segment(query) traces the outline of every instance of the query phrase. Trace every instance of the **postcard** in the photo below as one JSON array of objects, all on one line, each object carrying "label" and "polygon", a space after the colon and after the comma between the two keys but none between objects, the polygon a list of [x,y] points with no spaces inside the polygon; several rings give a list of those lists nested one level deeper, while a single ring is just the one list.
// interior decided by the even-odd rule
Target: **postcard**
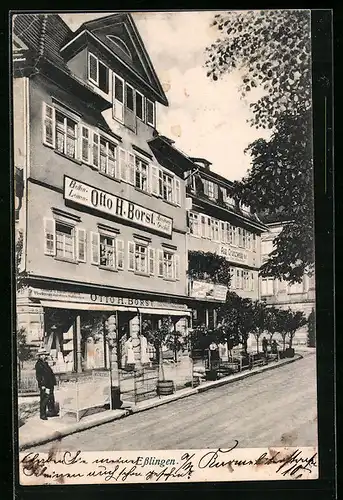
[{"label": "postcard", "polygon": [[310,480],[319,478],[317,420],[316,323],[311,47],[311,10],[285,10],[138,12],[18,12],[12,15],[12,94],[15,201],[16,319],[19,480],[21,485],[48,485],[278,480]]}]

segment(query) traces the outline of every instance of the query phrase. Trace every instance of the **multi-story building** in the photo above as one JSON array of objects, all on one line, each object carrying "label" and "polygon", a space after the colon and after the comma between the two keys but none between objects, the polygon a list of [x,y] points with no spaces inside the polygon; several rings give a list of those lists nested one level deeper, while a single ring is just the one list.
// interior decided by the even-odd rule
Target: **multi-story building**
[{"label": "multi-story building", "polygon": [[[210,170],[211,163],[205,159],[191,158],[196,168],[194,175],[190,175],[187,187],[187,195],[190,201],[191,207],[189,211],[189,232],[187,240],[188,252],[209,252],[226,258],[230,265],[231,282],[229,288],[240,296],[254,300],[260,298],[258,274],[261,262],[261,254],[260,247],[261,233],[266,230],[266,226],[251,211],[249,207],[235,201],[232,195],[233,183],[222,176]],[[227,288],[190,280],[189,285],[189,294],[193,298],[194,320],[209,326],[216,325],[216,310],[219,303],[225,300]]]},{"label": "multi-story building", "polygon": [[156,323],[165,315],[172,316],[178,329],[186,329],[190,311],[187,305],[187,241],[186,193],[183,167],[166,157],[161,146],[163,141],[156,132],[156,103],[167,107],[168,102],[133,20],[129,14],[120,13],[85,23],[74,33],[56,14],[20,14],[13,18],[13,71],[14,163],[23,172],[23,197],[17,208],[18,233],[23,243],[21,269],[26,275],[26,286],[17,295],[17,325],[26,329],[28,343],[39,346],[42,342],[57,359],[56,371],[81,371],[88,368],[108,366],[108,354],[105,341],[106,325],[115,325],[123,340],[134,339],[135,362],[139,365],[140,355],[139,333],[145,317]]},{"label": "multi-story building", "polygon": [[[270,277],[266,278],[260,278],[261,282],[261,299],[265,300],[268,305],[273,305],[280,309],[290,309],[294,311],[302,311],[305,315],[307,319],[311,312],[315,307],[315,277],[305,274],[301,282],[292,284],[285,281]],[[262,264],[267,260],[269,255],[274,249],[274,240],[280,233],[285,222],[273,222],[267,224],[269,230],[262,233],[261,249],[262,259]],[[305,325],[296,332],[293,343],[296,344],[306,344],[307,340],[307,326]]]}]

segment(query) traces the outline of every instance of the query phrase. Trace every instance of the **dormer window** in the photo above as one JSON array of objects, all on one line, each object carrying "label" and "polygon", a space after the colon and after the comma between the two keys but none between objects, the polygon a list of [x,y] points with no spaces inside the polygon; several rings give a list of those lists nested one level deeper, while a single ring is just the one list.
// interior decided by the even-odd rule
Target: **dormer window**
[{"label": "dormer window", "polygon": [[88,77],[89,81],[98,87],[104,93],[108,94],[109,90],[109,70],[107,66],[103,63],[95,56],[91,53],[89,53],[88,62]]}]

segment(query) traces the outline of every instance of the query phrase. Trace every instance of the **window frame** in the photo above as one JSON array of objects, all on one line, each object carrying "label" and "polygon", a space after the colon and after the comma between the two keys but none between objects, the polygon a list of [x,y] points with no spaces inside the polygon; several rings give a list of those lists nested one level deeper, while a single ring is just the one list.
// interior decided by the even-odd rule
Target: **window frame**
[{"label": "window frame", "polygon": [[[145,193],[150,193],[150,173],[149,162],[148,162],[140,157],[141,156],[134,155],[135,157],[135,187]],[[143,186],[142,181],[142,168],[143,164],[146,168],[146,186],[145,190],[142,186]],[[139,177],[139,186],[137,186],[137,174]]]},{"label": "window frame", "polygon": [[[112,270],[117,270],[117,257],[116,252],[117,250],[116,235],[107,233],[102,231],[98,231],[99,237],[99,250],[98,248],[99,256],[99,264],[98,264],[100,268]],[[111,246],[113,253],[113,265],[106,263],[105,264],[101,263],[101,257],[102,259],[101,250],[101,238],[107,238],[112,240],[112,244]],[[106,247],[108,246],[110,245],[106,245]]]},{"label": "window frame", "polygon": [[[145,123],[150,126],[155,127],[156,121],[156,116],[155,103],[149,99],[147,98],[145,98],[146,103],[145,106],[145,112],[146,118]],[[153,118],[152,122],[149,122],[148,119],[148,103],[152,105],[152,110]]]},{"label": "window frame", "polygon": [[[143,122],[145,122],[145,98],[143,94],[139,91],[135,89],[135,98],[136,104],[135,102],[136,117]],[[138,116],[137,111],[137,96],[140,96],[142,100],[142,117]]]},{"label": "window frame", "polygon": [[[108,95],[110,92],[110,68],[102,61],[90,51],[88,51],[88,58],[87,77],[88,81],[89,81],[99,89],[103,94]],[[107,76],[107,92],[104,90],[100,88],[100,67],[99,69],[100,64],[106,68]],[[94,58],[96,62],[96,79],[93,79],[90,75],[90,62],[91,58]]]},{"label": "window frame", "polygon": [[[75,224],[63,221],[56,218],[55,221],[55,253],[54,257],[58,260],[62,260],[70,262],[76,262],[76,235]],[[58,225],[62,226],[62,227],[70,229],[71,233],[70,232],[70,237],[72,249],[72,256],[65,256],[65,233],[63,240],[63,255],[58,254],[58,234],[59,232],[57,228]]]}]

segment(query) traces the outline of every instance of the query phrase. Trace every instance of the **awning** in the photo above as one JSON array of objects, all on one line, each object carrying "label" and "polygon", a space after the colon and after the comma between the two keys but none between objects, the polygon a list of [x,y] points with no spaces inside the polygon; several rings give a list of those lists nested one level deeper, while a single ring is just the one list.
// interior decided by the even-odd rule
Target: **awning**
[{"label": "awning", "polygon": [[138,312],[138,311],[142,314],[150,314],[168,316],[168,315],[182,317],[187,316],[191,316],[191,312],[188,310],[160,309],[158,308],[140,308],[133,306],[112,305],[108,304],[94,304],[73,302],[53,301],[47,301],[41,300],[41,305],[47,308],[70,309],[78,310],[97,311],[125,311]]}]

